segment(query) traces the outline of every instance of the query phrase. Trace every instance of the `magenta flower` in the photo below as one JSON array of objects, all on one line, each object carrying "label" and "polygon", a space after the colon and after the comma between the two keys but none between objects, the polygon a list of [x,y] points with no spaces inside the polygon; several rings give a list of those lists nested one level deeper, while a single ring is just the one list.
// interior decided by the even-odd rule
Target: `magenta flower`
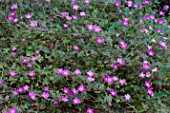
[{"label": "magenta flower", "polygon": [[152,85],[150,81],[145,81],[145,83],[144,83],[146,87],[150,88]]},{"label": "magenta flower", "polygon": [[86,112],[89,113],[94,113],[94,109],[89,107],[88,108]]},{"label": "magenta flower", "polygon": [[113,83],[113,78],[107,75],[105,76],[104,77],[104,81],[108,83],[109,84]]},{"label": "magenta flower", "polygon": [[92,77],[96,74],[94,72],[90,71],[86,72],[86,74],[90,77]]},{"label": "magenta flower", "polygon": [[148,78],[151,77],[151,73],[150,72],[146,72],[146,75],[144,75]]},{"label": "magenta flower", "polygon": [[130,100],[131,98],[132,97],[128,94],[125,94],[124,96],[125,100]]},{"label": "magenta flower", "polygon": [[37,56],[33,56],[29,59],[33,61],[34,61],[38,60]]},{"label": "magenta flower", "polygon": [[64,87],[62,91],[66,94],[70,94],[68,93],[70,92],[68,88]]},{"label": "magenta flower", "polygon": [[10,7],[11,10],[16,10],[18,7],[18,5],[16,4],[12,4]]},{"label": "magenta flower", "polygon": [[79,19],[78,18],[78,16],[76,15],[72,15],[72,19],[75,20]]},{"label": "magenta flower", "polygon": [[69,27],[68,24],[63,24],[64,29],[65,28],[68,28]]},{"label": "magenta flower", "polygon": [[163,8],[164,10],[168,11],[169,9],[169,5],[164,5]]},{"label": "magenta flower", "polygon": [[146,29],[142,29],[141,32],[144,33],[148,34],[149,31]]},{"label": "magenta flower", "polygon": [[75,89],[77,88],[73,88],[72,90],[74,94],[77,94],[78,90]]},{"label": "magenta flower", "polygon": [[112,96],[117,96],[117,92],[113,89],[111,89],[110,92]]},{"label": "magenta flower", "polygon": [[13,18],[13,22],[18,22],[20,20],[17,18]]},{"label": "magenta flower", "polygon": [[73,48],[74,50],[78,51],[79,49],[80,48],[76,45],[74,45]]},{"label": "magenta flower", "polygon": [[95,78],[90,77],[86,78],[91,82],[95,81]]},{"label": "magenta flower", "polygon": [[53,100],[51,101],[55,104],[58,104],[60,102],[57,100]]},{"label": "magenta flower", "polygon": [[0,85],[4,84],[4,80],[0,80]]},{"label": "magenta flower", "polygon": [[102,29],[101,30],[100,26],[93,26],[94,31],[98,33],[100,33]]},{"label": "magenta flower", "polygon": [[112,67],[114,70],[118,70],[118,65],[117,64],[113,64]]},{"label": "magenta flower", "polygon": [[79,6],[77,5],[73,5],[73,9],[76,10],[80,9],[79,8]]},{"label": "magenta flower", "polygon": [[35,76],[35,71],[33,70],[28,72],[28,76],[32,76],[31,77]]},{"label": "magenta flower", "polygon": [[20,92],[24,92],[24,89],[20,87],[17,89],[17,92],[22,93]]},{"label": "magenta flower", "polygon": [[146,76],[142,71],[139,75],[139,77],[144,78]]},{"label": "magenta flower", "polygon": [[10,76],[16,76],[17,75],[17,71],[13,70],[10,71]]},{"label": "magenta flower", "polygon": [[9,113],[18,113],[17,109],[15,108],[10,108],[8,112]]},{"label": "magenta flower", "polygon": [[159,44],[161,47],[167,48],[166,43],[162,41],[160,41]]},{"label": "magenta flower", "polygon": [[100,37],[96,39],[97,43],[100,44],[104,43],[105,39],[104,41],[104,38]]},{"label": "magenta flower", "polygon": [[16,55],[15,51],[14,53],[11,54],[11,56],[15,57]]},{"label": "magenta flower", "polygon": [[68,102],[69,100],[68,101],[68,96],[62,96],[62,101],[64,102]]},{"label": "magenta flower", "polygon": [[62,75],[68,77],[70,74],[69,70],[63,70],[62,73]]},{"label": "magenta flower", "polygon": [[92,0],[84,0],[84,3],[89,4],[91,1]]},{"label": "magenta flower", "polygon": [[29,92],[28,96],[31,98],[29,99],[36,100],[36,95],[38,95],[33,92]]},{"label": "magenta flower", "polygon": [[30,26],[32,27],[36,27],[38,25],[37,21],[30,21]]},{"label": "magenta flower", "polygon": [[32,14],[27,14],[26,13],[25,18],[29,18],[27,19],[32,18]]},{"label": "magenta flower", "polygon": [[44,0],[49,3],[51,0]]},{"label": "magenta flower", "polygon": [[143,1],[147,4],[150,4],[150,0],[145,0]]},{"label": "magenta flower", "polygon": [[24,91],[29,91],[29,88],[31,88],[27,85],[26,84],[23,88]]},{"label": "magenta flower", "polygon": [[76,105],[81,103],[81,100],[78,98],[74,98],[73,100],[73,104]]},{"label": "magenta flower", "polygon": [[147,92],[150,96],[154,96],[154,94],[152,90],[152,88],[148,88],[147,91]]},{"label": "magenta flower", "polygon": [[156,66],[153,70],[152,68],[152,72],[157,72],[158,70]]},{"label": "magenta flower", "polygon": [[78,89],[81,93],[85,92],[86,89],[85,88],[83,84],[81,84],[78,88]]},{"label": "magenta flower", "polygon": [[81,73],[82,72],[78,69],[77,68],[74,72],[76,75],[80,75]]},{"label": "magenta flower", "polygon": [[58,68],[57,71],[60,75],[61,74],[63,73],[63,68]]},{"label": "magenta flower", "polygon": [[123,50],[127,49],[127,45],[124,40],[121,40],[120,42],[120,46]]},{"label": "magenta flower", "polygon": [[119,82],[119,84],[124,85],[126,84],[126,80],[124,79],[120,79]]},{"label": "magenta flower", "polygon": [[34,65],[32,63],[28,62],[27,65],[27,67],[32,67]]},{"label": "magenta flower", "polygon": [[16,88],[12,91],[13,95],[18,95],[18,92]]},{"label": "magenta flower", "polygon": [[151,41],[154,43],[156,43],[156,41],[153,37]]},{"label": "magenta flower", "polygon": [[147,27],[150,29],[148,30],[153,30],[153,27],[151,26]]},{"label": "magenta flower", "polygon": [[153,56],[155,55],[155,52],[151,51],[153,50],[151,49],[148,50],[148,55]]},{"label": "magenta flower", "polygon": [[84,12],[80,12],[80,16],[86,16],[86,13]]},{"label": "magenta flower", "polygon": [[149,70],[150,68],[150,63],[149,65],[148,61],[144,60],[146,61],[143,61],[143,65],[142,65],[145,70]]},{"label": "magenta flower", "polygon": [[122,58],[117,58],[117,64],[118,62],[120,66],[124,66],[126,63],[124,59]]},{"label": "magenta flower", "polygon": [[9,16],[7,17],[9,21],[13,22],[13,19],[15,19],[11,16]]},{"label": "magenta flower", "polygon": [[114,2],[114,6],[115,5],[119,7],[121,6],[121,3],[118,1]]},{"label": "magenta flower", "polygon": [[16,12],[10,12],[10,16],[15,16],[16,14]]},{"label": "magenta flower", "polygon": [[164,16],[165,15],[165,11],[164,13],[161,9],[159,12],[160,15]]},{"label": "magenta flower", "polygon": [[26,38],[23,38],[21,39],[23,43],[24,42],[26,41]]},{"label": "magenta flower", "polygon": [[94,31],[94,26],[92,24],[88,24],[87,26],[88,30],[92,31],[93,29]]},{"label": "magenta flower", "polygon": [[68,16],[66,16],[67,21],[68,20],[72,20],[72,17]]},{"label": "magenta flower", "polygon": [[112,77],[114,82],[117,81],[118,81],[118,77],[116,76],[114,76]]},{"label": "magenta flower", "polygon": [[128,7],[132,7],[133,5],[132,1],[127,1],[127,5]]},{"label": "magenta flower", "polygon": [[41,96],[45,99],[47,99],[49,97],[49,93],[47,92],[43,92]]}]

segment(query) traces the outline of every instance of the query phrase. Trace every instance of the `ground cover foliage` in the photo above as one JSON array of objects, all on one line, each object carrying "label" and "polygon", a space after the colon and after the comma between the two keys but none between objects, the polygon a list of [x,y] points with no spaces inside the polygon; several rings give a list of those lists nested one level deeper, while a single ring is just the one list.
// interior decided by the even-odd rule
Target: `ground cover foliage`
[{"label": "ground cover foliage", "polygon": [[135,0],[131,1],[123,0],[61,0],[1,0],[0,3],[0,111],[3,113],[75,113],[102,113],[106,112],[115,113],[169,113],[170,89],[170,27],[169,4],[165,1],[163,5],[157,0]]}]

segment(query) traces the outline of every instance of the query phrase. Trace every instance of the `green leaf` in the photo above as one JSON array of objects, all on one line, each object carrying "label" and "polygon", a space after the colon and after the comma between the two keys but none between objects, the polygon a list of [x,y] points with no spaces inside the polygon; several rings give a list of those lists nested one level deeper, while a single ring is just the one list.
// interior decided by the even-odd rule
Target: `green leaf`
[{"label": "green leaf", "polygon": [[125,8],[125,13],[126,15],[130,14],[130,11],[128,7]]},{"label": "green leaf", "polygon": [[161,70],[162,73],[165,74],[166,74],[168,69],[165,67],[164,66]]},{"label": "green leaf", "polygon": [[165,96],[167,96],[167,94],[163,92],[159,93],[155,93],[154,96],[154,97],[159,98]]}]

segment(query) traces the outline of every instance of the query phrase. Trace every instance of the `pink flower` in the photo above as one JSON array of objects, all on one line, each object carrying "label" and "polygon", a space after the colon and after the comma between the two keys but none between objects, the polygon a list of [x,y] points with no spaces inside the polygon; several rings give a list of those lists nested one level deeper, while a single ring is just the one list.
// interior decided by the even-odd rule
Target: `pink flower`
[{"label": "pink flower", "polygon": [[50,2],[52,0],[45,0],[46,2]]},{"label": "pink flower", "polygon": [[63,70],[62,72],[62,76],[63,75],[67,77],[71,74],[70,73],[69,70]]},{"label": "pink flower", "polygon": [[81,73],[82,72],[78,69],[77,68],[74,72],[76,75],[80,75]]},{"label": "pink flower", "polygon": [[20,20],[17,18],[13,18],[13,22],[18,22]]},{"label": "pink flower", "polygon": [[0,80],[0,85],[4,84],[4,80]]},{"label": "pink flower", "polygon": [[65,28],[68,28],[69,27],[68,24],[63,24],[64,29]]},{"label": "pink flower", "polygon": [[9,113],[18,113],[17,109],[15,108],[10,108],[8,112]]},{"label": "pink flower", "polygon": [[81,100],[78,98],[74,98],[73,100],[73,104],[76,105],[81,103]]},{"label": "pink flower", "polygon": [[11,10],[16,10],[18,7],[18,5],[16,4],[12,4],[10,7]]},{"label": "pink flower", "polygon": [[66,94],[70,94],[68,93],[70,92],[68,88],[64,87],[62,91]]},{"label": "pink flower", "polygon": [[114,2],[114,6],[115,5],[119,7],[121,6],[121,3],[118,1]]},{"label": "pink flower", "polygon": [[28,62],[27,65],[27,67],[32,67],[34,65],[32,63]]},{"label": "pink flower", "polygon": [[151,41],[154,43],[156,43],[156,41],[153,37]]},{"label": "pink flower", "polygon": [[117,92],[113,89],[111,89],[110,92],[112,96],[117,96]]},{"label": "pink flower", "polygon": [[147,27],[150,29],[148,30],[153,30],[153,27],[151,26]]},{"label": "pink flower", "polygon": [[10,71],[10,76],[16,76],[17,75],[17,71],[13,70]]},{"label": "pink flower", "polygon": [[63,73],[63,68],[58,68],[57,71],[60,75],[61,74]]},{"label": "pink flower", "polygon": [[124,79],[120,79],[119,82],[121,85],[125,85],[126,84],[126,80]]},{"label": "pink flower", "polygon": [[96,74],[93,73],[95,72],[90,71],[86,72],[87,75],[91,77],[92,77]]},{"label": "pink flower", "polygon": [[128,94],[125,94],[124,96],[125,100],[130,100],[131,98],[132,97]]},{"label": "pink flower", "polygon": [[146,75],[144,75],[148,78],[151,77],[151,73],[150,72],[146,72]]},{"label": "pink flower", "polygon": [[89,113],[94,113],[94,109],[89,107],[88,108],[86,112]]},{"label": "pink flower", "polygon": [[79,49],[80,48],[76,45],[74,45],[73,48],[74,50],[78,51]]},{"label": "pink flower", "polygon": [[164,10],[168,11],[169,9],[169,5],[164,5],[163,8]]},{"label": "pink flower", "polygon": [[49,97],[49,93],[47,92],[43,92],[41,96],[45,99],[47,99]]},{"label": "pink flower", "polygon": [[44,89],[44,91],[48,92],[49,90],[49,86],[45,86]]},{"label": "pink flower", "polygon": [[78,88],[78,89],[81,93],[85,92],[86,89],[85,88],[83,84],[81,84]]},{"label": "pink flower", "polygon": [[36,96],[36,95],[38,95],[33,92],[29,92],[28,96],[33,100],[36,100]]},{"label": "pink flower", "polygon": [[91,1],[92,0],[84,0],[84,3],[89,4]]},{"label": "pink flower", "polygon": [[121,40],[120,42],[120,46],[123,50],[127,49],[127,45],[124,40]]},{"label": "pink flower", "polygon": [[139,75],[139,77],[144,78],[145,76],[145,75],[142,71]]},{"label": "pink flower", "polygon": [[26,13],[25,18],[29,18],[27,19],[32,18],[32,14],[27,14]]},{"label": "pink flower", "polygon": [[95,81],[95,78],[90,77],[86,78],[91,82]]},{"label": "pink flower", "polygon": [[24,91],[28,91],[30,87],[27,85],[26,85],[23,87]]},{"label": "pink flower", "polygon": [[100,33],[102,29],[101,30],[100,26],[93,26],[95,32]]},{"label": "pink flower", "polygon": [[153,70],[152,68],[152,72],[157,72],[158,70],[156,66]]},{"label": "pink flower", "polygon": [[148,61],[144,60],[146,61],[143,61],[143,65],[142,65],[145,70],[149,70],[150,68],[150,63],[149,65]]},{"label": "pink flower", "polygon": [[112,67],[114,70],[118,70],[118,65],[117,64],[113,64]]},{"label": "pink flower", "polygon": [[107,75],[105,76],[104,77],[104,81],[108,83],[109,84],[113,83],[113,78]]},{"label": "pink flower", "polygon": [[24,92],[24,89],[20,87],[17,89],[17,92],[22,93],[20,92]]},{"label": "pink flower", "polygon": [[32,27],[36,27],[38,25],[37,22],[38,21],[30,21],[30,26]]},{"label": "pink flower", "polygon": [[116,76],[111,77],[113,78],[113,81],[118,81],[118,77]]},{"label": "pink flower", "polygon": [[127,3],[128,7],[132,7],[133,5],[132,1],[127,1]]},{"label": "pink flower", "polygon": [[68,101],[68,96],[62,96],[62,101],[64,102],[68,102],[69,100]]},{"label": "pink flower", "polygon": [[150,0],[145,0],[143,1],[147,4],[150,4]]},{"label": "pink flower", "polygon": [[96,40],[98,44],[102,44],[104,42],[104,38],[99,37],[99,38],[96,39]]},{"label": "pink flower", "polygon": [[94,26],[92,24],[88,24],[87,26],[88,30],[92,31],[93,29],[94,31]]},{"label": "pink flower", "polygon": [[13,95],[18,95],[18,92],[16,88],[12,91]]},{"label": "pink flower", "polygon": [[26,38],[23,38],[21,39],[23,43],[24,42],[26,41]]},{"label": "pink flower", "polygon": [[15,57],[16,55],[15,51],[14,53],[11,54],[11,56]]},{"label": "pink flower", "polygon": [[72,19],[77,20],[78,18],[78,16],[76,15],[72,15]]},{"label": "pink flower", "polygon": [[35,76],[35,71],[33,70],[28,72],[28,76],[32,76],[31,77]]},{"label": "pink flower", "polygon": [[122,58],[117,58],[117,64],[118,62],[120,66],[124,66],[126,63],[124,59]]},{"label": "pink flower", "polygon": [[35,50],[36,55],[37,54],[40,54],[40,50]]},{"label": "pink flower", "polygon": [[154,94],[152,90],[152,88],[148,88],[147,91],[147,92],[150,96],[154,96]]},{"label": "pink flower", "polygon": [[86,13],[84,12],[80,12],[80,16],[86,16]]},{"label": "pink flower", "polygon": [[6,17],[8,18],[8,20],[12,22],[14,18],[11,16]]},{"label": "pink flower", "polygon": [[38,60],[37,56],[33,56],[29,59],[33,61],[34,61]]},{"label": "pink flower", "polygon": [[79,6],[77,5],[73,5],[73,9],[76,10],[80,9],[79,8]]},{"label": "pink flower", "polygon": [[160,15],[164,16],[165,15],[165,11],[164,13],[161,9],[159,12]]},{"label": "pink flower", "polygon": [[167,47],[165,42],[161,41],[159,43],[160,46],[166,48]]},{"label": "pink flower", "polygon": [[16,12],[10,12],[10,16],[15,16],[16,14]]},{"label": "pink flower", "polygon": [[57,100],[53,100],[51,101],[55,104],[58,104],[60,102]]},{"label": "pink flower", "polygon": [[149,88],[153,85],[149,82],[151,81],[145,81],[145,86]]},{"label": "pink flower", "polygon": [[153,50],[151,49],[148,50],[148,55],[153,56],[155,55],[155,52],[151,51]]}]

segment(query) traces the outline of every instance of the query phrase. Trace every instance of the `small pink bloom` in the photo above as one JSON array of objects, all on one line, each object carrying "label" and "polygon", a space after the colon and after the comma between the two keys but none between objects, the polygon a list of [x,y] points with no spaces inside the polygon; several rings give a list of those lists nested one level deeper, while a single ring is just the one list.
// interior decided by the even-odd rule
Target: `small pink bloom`
[{"label": "small pink bloom", "polygon": [[85,88],[83,84],[81,84],[78,88],[78,89],[81,93],[85,92],[86,89]]},{"label": "small pink bloom", "polygon": [[152,85],[150,81],[145,81],[145,83],[144,83],[146,87],[150,88]]},{"label": "small pink bloom", "polygon": [[99,38],[96,39],[97,43],[100,44],[101,44],[105,41],[104,38],[99,37]]},{"label": "small pink bloom", "polygon": [[13,70],[10,71],[10,76],[16,76],[17,75],[17,71]]},{"label": "small pink bloom", "polygon": [[49,97],[49,93],[47,92],[43,92],[41,96],[45,99],[47,99]]},{"label": "small pink bloom", "polygon": [[16,4],[12,4],[10,7],[11,10],[16,10],[18,7],[18,5]]},{"label": "small pink bloom", "polygon": [[96,74],[93,73],[95,72],[90,71],[86,72],[87,75],[91,77],[92,77]]},{"label": "small pink bloom", "polygon": [[78,51],[79,49],[80,48],[76,45],[74,45],[73,48],[74,50]]},{"label": "small pink bloom", "polygon": [[122,58],[117,58],[117,64],[118,62],[120,66],[124,66],[126,63],[124,59]]},{"label": "small pink bloom", "polygon": [[28,72],[28,76],[32,76],[31,77],[35,76],[35,71],[33,70]]},{"label": "small pink bloom", "polygon": [[91,1],[92,0],[84,0],[84,3],[89,4]]},{"label": "small pink bloom", "polygon": [[118,70],[118,65],[117,64],[113,64],[112,67],[114,70]]},{"label": "small pink bloom", "polygon": [[38,95],[33,92],[29,92],[28,96],[33,100],[36,100],[36,96],[36,95]]},{"label": "small pink bloom", "polygon": [[90,77],[86,78],[91,82],[95,81],[95,78]]},{"label": "small pink bloom", "polygon": [[128,94],[125,94],[124,96],[125,100],[130,100],[131,98],[132,97]]},{"label": "small pink bloom", "polygon": [[75,20],[79,19],[78,18],[78,16],[76,15],[72,15],[72,19]]},{"label": "small pink bloom", "polygon": [[93,29],[94,31],[94,26],[92,24],[88,24],[87,26],[88,30],[92,31]]},{"label": "small pink bloom", "polygon": [[63,75],[67,77],[71,74],[70,73],[69,70],[63,70],[62,72],[62,76]]},{"label": "small pink bloom", "polygon": [[145,60],[145,62],[144,60],[142,65],[145,70],[149,70],[150,68],[150,63],[149,65],[148,61]]},{"label": "small pink bloom", "polygon": [[149,48],[148,53],[150,56],[154,56],[155,55],[155,51],[154,53],[151,48],[150,50]]},{"label": "small pink bloom", "polygon": [[102,29],[101,30],[100,26],[93,26],[95,32],[100,33]]},{"label": "small pink bloom", "polygon": [[108,83],[109,84],[113,83],[113,78],[107,75],[105,76],[104,77],[104,81]]},{"label": "small pink bloom", "polygon": [[64,29],[65,28],[68,28],[69,27],[68,24],[63,24]]},{"label": "small pink bloom", "polygon": [[51,101],[55,104],[58,104],[60,102],[57,100],[53,100]]},{"label": "small pink bloom", "polygon": [[158,70],[156,66],[153,70],[152,68],[152,72],[157,72]]},{"label": "small pink bloom", "polygon": [[164,5],[163,8],[164,10],[168,11],[169,9],[169,5]]},{"label": "small pink bloom", "polygon": [[10,108],[8,112],[9,113],[18,113],[17,109],[15,108]]},{"label": "small pink bloom", "polygon": [[49,90],[49,86],[45,86],[44,89],[44,91],[48,92]]},{"label": "small pink bloom", "polygon": [[68,93],[70,92],[68,88],[64,87],[62,91],[66,94],[70,94]]},{"label": "small pink bloom", "polygon": [[50,2],[52,0],[45,0],[46,2]]},{"label": "small pink bloom", "polygon": [[110,92],[112,96],[117,96],[117,92],[113,89],[111,89]]},{"label": "small pink bloom", "polygon": [[114,2],[114,6],[115,5],[119,7],[121,6],[121,3],[118,1]]},{"label": "small pink bloom", "polygon": [[27,14],[26,13],[25,18],[29,18],[27,19],[32,18],[32,14]]},{"label": "small pink bloom", "polygon": [[116,76],[114,76],[112,77],[114,82],[117,81],[118,81],[118,77]]},{"label": "small pink bloom", "polygon": [[145,76],[148,78],[151,77],[151,73],[150,72],[146,72]]},{"label": "small pink bloom", "polygon": [[81,103],[81,100],[78,98],[74,98],[73,100],[73,104],[76,105]]},{"label": "small pink bloom", "polygon": [[10,16],[15,16],[16,14],[16,12],[10,12]]},{"label": "small pink bloom", "polygon": [[127,1],[127,3],[128,7],[132,7],[133,5],[132,1]]},{"label": "small pink bloom", "polygon": [[143,1],[147,4],[150,4],[150,0],[145,0]]},{"label": "small pink bloom", "polygon": [[38,25],[37,21],[30,21],[30,26],[32,27],[36,27]]},{"label": "small pink bloom", "polygon": [[58,68],[57,71],[60,75],[61,74],[63,73],[63,68]]},{"label": "small pink bloom", "polygon": [[38,60],[37,56],[33,56],[29,59],[33,61],[34,61]]},{"label": "small pink bloom", "polygon": [[73,5],[73,9],[76,10],[80,9],[79,8],[79,6],[77,5]]},{"label": "small pink bloom", "polygon": [[18,22],[20,20],[18,18],[14,18],[13,21],[14,22]]},{"label": "small pink bloom", "polygon": [[120,79],[119,82],[119,84],[124,85],[126,84],[126,80],[124,79]]},{"label": "small pink bloom", "polygon": [[120,40],[119,45],[120,43],[120,47],[124,50],[127,49],[127,45],[124,40]]},{"label": "small pink bloom", "polygon": [[68,101],[68,96],[62,96],[62,101],[64,102],[68,102],[69,100]]},{"label": "small pink bloom", "polygon": [[80,16],[86,16],[86,13],[84,12],[80,12]]},{"label": "small pink bloom", "polygon": [[94,113],[94,109],[89,107],[88,108],[86,112],[89,113]]},{"label": "small pink bloom", "polygon": [[24,91],[28,91],[30,87],[27,85],[26,85],[23,87]]},{"label": "small pink bloom", "polygon": [[154,43],[156,43],[156,41],[153,37],[151,41]]},{"label": "small pink bloom", "polygon": [[139,77],[144,78],[145,76],[145,75],[142,71],[139,75]]}]

